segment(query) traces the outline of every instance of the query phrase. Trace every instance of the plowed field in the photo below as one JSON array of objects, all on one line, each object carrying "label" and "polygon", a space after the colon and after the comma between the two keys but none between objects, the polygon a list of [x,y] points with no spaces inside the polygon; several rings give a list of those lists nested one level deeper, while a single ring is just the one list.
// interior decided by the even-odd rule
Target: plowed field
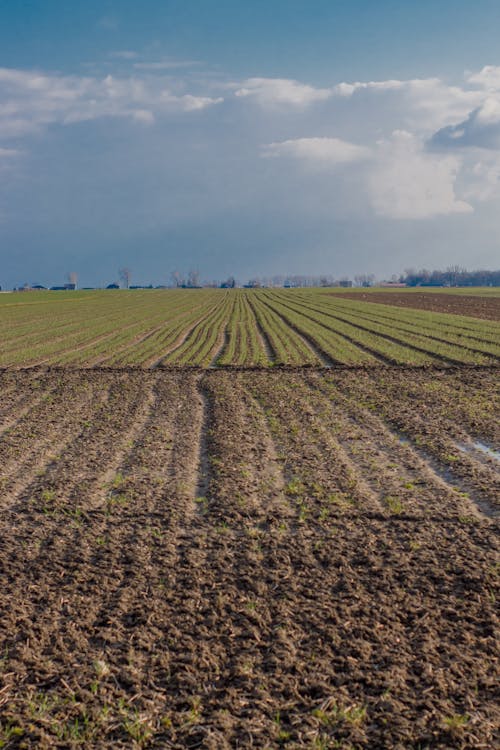
[{"label": "plowed field", "polygon": [[4,370],[0,375],[0,747],[37,748],[348,748],[494,748],[499,740],[498,649],[499,396],[497,367],[390,367],[230,369],[160,369],[56,369]]},{"label": "plowed field", "polygon": [[464,316],[464,315],[488,320],[500,321],[500,298],[496,297],[478,296],[461,294],[424,292],[409,291],[403,292],[364,292],[342,293],[335,295],[348,299],[361,299],[372,302],[400,307],[443,313],[449,313]]}]

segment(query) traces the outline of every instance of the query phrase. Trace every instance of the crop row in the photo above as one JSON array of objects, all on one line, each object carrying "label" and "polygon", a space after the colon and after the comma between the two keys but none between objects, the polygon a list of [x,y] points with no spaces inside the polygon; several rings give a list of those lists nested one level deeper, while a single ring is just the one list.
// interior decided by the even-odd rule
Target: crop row
[{"label": "crop row", "polygon": [[317,290],[204,290],[50,293],[4,296],[0,301],[0,320],[2,327],[0,366],[23,367],[44,364],[83,366],[143,367],[196,365],[204,367],[215,366],[371,364],[496,364],[500,359],[500,324],[468,317],[408,309],[343,298]]}]

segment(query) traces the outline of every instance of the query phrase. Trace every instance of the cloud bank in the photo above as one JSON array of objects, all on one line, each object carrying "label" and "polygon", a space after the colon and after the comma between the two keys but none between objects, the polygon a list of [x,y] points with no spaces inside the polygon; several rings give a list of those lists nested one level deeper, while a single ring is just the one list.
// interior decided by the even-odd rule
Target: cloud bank
[{"label": "cloud bank", "polygon": [[222,102],[223,98],[187,93],[177,94],[172,92],[167,81],[159,77],[136,76],[120,77],[109,74],[102,78],[83,76],[65,76],[60,74],[0,68],[0,139],[20,136],[35,132],[46,126],[57,124],[66,125],[108,117],[128,118],[143,123],[152,123],[155,117],[180,112],[198,111]]},{"label": "cloud bank", "polygon": [[340,234],[346,249],[355,247],[353,236],[363,235],[362,243],[386,248],[400,236],[412,247],[408,237],[425,236],[430,248],[440,235],[456,238],[457,247],[493,246],[498,232],[496,203],[500,197],[500,66],[489,65],[449,83],[440,77],[370,81],[332,81],[326,86],[296,79],[259,76],[238,80],[193,60],[145,59],[135,50],[121,49],[108,54],[101,74],[81,75],[49,71],[0,68],[0,168],[10,176],[0,187],[1,226],[10,228],[13,238],[19,230],[20,217],[28,216],[34,237],[40,237],[40,228],[65,223],[67,234],[76,223],[94,237],[93,215],[100,216],[101,225],[130,237],[174,235],[172,246],[193,248],[214,242],[229,274],[235,246],[253,233],[263,249],[262,262],[267,264],[272,247],[281,258],[314,238],[320,256]]}]

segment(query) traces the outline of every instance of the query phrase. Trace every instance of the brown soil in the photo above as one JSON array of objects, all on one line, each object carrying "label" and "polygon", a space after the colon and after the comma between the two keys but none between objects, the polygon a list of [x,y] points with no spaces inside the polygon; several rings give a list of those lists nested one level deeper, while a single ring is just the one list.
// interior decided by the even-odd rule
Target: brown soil
[{"label": "brown soil", "polygon": [[498,451],[498,369],[394,369],[310,370],[21,371],[0,373],[0,475],[3,489],[0,500],[0,746],[8,748],[319,748],[474,749],[495,747],[499,739],[498,662],[498,461],[479,454],[458,452],[457,443],[480,439]]},{"label": "brown soil", "polygon": [[349,292],[335,293],[334,297],[341,297],[361,301],[365,301],[409,308],[474,317],[489,320],[500,321],[500,297],[490,297],[456,294],[425,292],[415,292]]}]

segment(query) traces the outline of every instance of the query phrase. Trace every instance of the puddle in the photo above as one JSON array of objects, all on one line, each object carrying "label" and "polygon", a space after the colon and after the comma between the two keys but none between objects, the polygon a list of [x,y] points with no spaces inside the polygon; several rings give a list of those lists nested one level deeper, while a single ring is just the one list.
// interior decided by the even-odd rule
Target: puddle
[{"label": "puddle", "polygon": [[475,441],[469,444],[457,444],[457,447],[460,451],[468,453],[472,453],[476,450],[481,452],[487,456],[499,462],[500,462],[500,452],[495,450],[486,444],[480,441]]},{"label": "puddle", "polygon": [[[393,429],[393,434],[400,445],[407,447],[414,451],[426,465],[427,470],[434,474],[435,477],[443,481],[448,487],[453,489],[469,499],[475,505],[483,515],[494,518],[499,516],[500,511],[483,498],[477,497],[477,493],[448,468],[444,466],[435,458],[414,443],[403,433]],[[476,449],[485,452],[485,448],[489,455],[493,454],[493,457],[499,460],[499,453],[483,443],[474,442],[469,445],[460,444],[456,446],[461,450],[470,453]],[[477,448],[481,445],[482,449]]]}]

